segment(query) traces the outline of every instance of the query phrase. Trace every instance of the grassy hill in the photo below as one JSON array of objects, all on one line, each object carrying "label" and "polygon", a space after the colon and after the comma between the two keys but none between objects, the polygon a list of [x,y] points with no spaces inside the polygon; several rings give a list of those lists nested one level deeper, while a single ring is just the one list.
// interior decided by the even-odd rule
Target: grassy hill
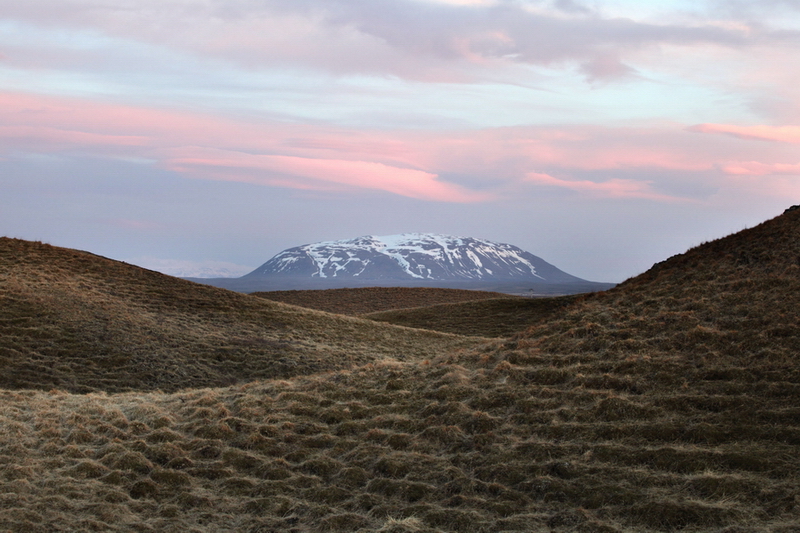
[{"label": "grassy hill", "polygon": [[524,330],[531,325],[545,321],[558,314],[567,306],[577,300],[578,296],[561,296],[557,297],[537,298],[510,297],[478,300],[456,303],[447,303],[408,309],[398,309],[369,313],[361,316],[372,320],[410,327],[453,333],[487,337],[507,337]]},{"label": "grassy hill", "polygon": [[694,248],[605,293],[582,296],[511,337],[457,350],[439,349],[400,361],[385,358],[333,372],[175,392],[73,393],[19,390],[0,391],[0,531],[266,531],[498,532],[502,531],[787,533],[800,530],[800,324],[800,211],[793,211],[746,231]]},{"label": "grassy hill", "polygon": [[56,388],[74,392],[144,390],[172,391],[184,388],[227,385],[243,381],[293,376],[349,367],[387,358],[402,360],[420,358],[474,342],[452,336],[376,325],[365,320],[302,309],[185,281],[83,252],[2,237],[0,251],[0,388]]},{"label": "grassy hill", "polygon": [[502,298],[519,299],[519,297],[501,293],[486,291],[441,288],[405,287],[364,287],[362,288],[346,288],[315,290],[293,290],[258,292],[252,293],[253,296],[318,310],[353,316],[399,309],[426,307],[443,304]]},{"label": "grassy hill", "polygon": [[251,295],[308,308],[362,317],[381,322],[410,327],[463,335],[490,337],[505,337],[519,332],[533,324],[544,320],[575,300],[576,296],[566,296],[542,298],[529,298],[494,292],[438,288],[402,287],[369,287],[336,289],[257,292]]}]

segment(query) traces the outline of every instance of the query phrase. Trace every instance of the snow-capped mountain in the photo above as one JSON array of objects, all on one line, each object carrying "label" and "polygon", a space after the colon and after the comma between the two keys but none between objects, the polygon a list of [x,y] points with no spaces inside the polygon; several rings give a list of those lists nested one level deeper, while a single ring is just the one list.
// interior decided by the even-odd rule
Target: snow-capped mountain
[{"label": "snow-capped mountain", "polygon": [[366,236],[348,240],[322,242],[290,248],[278,254],[245,277],[283,277],[327,279],[422,281],[488,281],[513,280],[543,283],[571,283],[584,281],[560,270],[536,256],[517,247],[474,238],[422,233],[407,233],[387,236]]}]

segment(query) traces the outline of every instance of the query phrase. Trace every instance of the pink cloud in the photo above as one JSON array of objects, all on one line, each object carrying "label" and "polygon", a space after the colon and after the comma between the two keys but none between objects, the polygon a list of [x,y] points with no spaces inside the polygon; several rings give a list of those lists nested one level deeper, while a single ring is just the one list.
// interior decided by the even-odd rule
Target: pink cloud
[{"label": "pink cloud", "polygon": [[689,128],[689,131],[701,133],[713,133],[730,135],[738,138],[793,143],[800,143],[800,126],[769,126],[765,125],[749,126],[741,126],[721,124],[700,124]]},{"label": "pink cloud", "polygon": [[201,138],[210,127],[220,127],[224,130],[219,137],[224,138],[230,133],[232,123],[216,117],[131,106],[102,103],[78,98],[56,97],[30,94],[8,93],[0,93],[0,118],[5,126],[12,125],[34,127],[45,127],[68,130],[81,131],[89,133],[139,135],[149,138],[161,137],[168,140],[178,134],[182,136],[193,134],[195,138]]},{"label": "pink cloud", "polygon": [[[472,202],[488,200],[490,195],[470,191],[456,185],[439,181],[436,174],[414,169],[397,167],[370,161],[322,159],[280,155],[261,155],[206,149],[191,149],[184,154],[170,159],[166,164],[172,170],[190,173],[195,170],[209,169],[217,178],[277,186],[295,186],[295,182],[286,178],[287,175],[328,184],[335,184],[381,190],[412,198],[446,202]],[[297,182],[299,188],[314,187],[306,181]],[[242,169],[249,171],[243,174],[236,171]]]},{"label": "pink cloud", "polygon": [[800,163],[796,164],[770,163],[769,164],[754,161],[746,162],[733,163],[725,166],[723,169],[727,174],[742,175],[763,176],[768,175],[779,174],[800,175]]},{"label": "pink cloud", "polygon": [[649,182],[623,179],[613,179],[603,182],[596,182],[585,180],[563,180],[547,174],[531,172],[527,174],[527,181],[546,186],[565,188],[581,193],[613,198],[635,198],[665,201],[675,201],[683,199],[657,193],[652,190]]},{"label": "pink cloud", "polygon": [[658,126],[617,128],[594,126],[526,126],[486,129],[477,131],[422,134],[406,141],[414,146],[419,164],[431,169],[444,164],[452,171],[470,172],[479,169],[495,173],[499,164],[511,168],[519,178],[534,168],[559,167],[584,171],[641,168],[654,168],[684,171],[703,171],[715,168],[719,156],[726,153],[711,146],[716,142],[699,143],[691,135],[687,135],[682,125],[664,124]]},{"label": "pink cloud", "polygon": [[351,130],[325,126],[233,120],[223,116],[107,104],[72,98],[0,92],[0,122],[5,130],[5,137],[27,147],[32,151],[45,151],[57,149],[50,141],[66,142],[89,149],[107,145],[131,149],[141,149],[156,159],[169,157],[173,149],[189,147],[208,147],[248,153],[267,153],[326,159],[349,159],[379,162],[393,166],[418,166],[414,146],[390,133]]},{"label": "pink cloud", "polygon": [[[668,123],[639,127],[562,126],[525,126],[462,131],[366,130],[311,124],[293,124],[237,120],[223,116],[104,104],[81,99],[0,92],[0,157],[14,152],[69,153],[148,160],[192,178],[247,182],[268,186],[315,190],[350,188],[385,191],[406,197],[443,202],[480,202],[517,194],[530,182],[613,198],[641,198],[673,202],[677,198],[656,191],[651,172],[661,173],[661,180],[694,172],[748,175],[797,172],[795,165],[776,162],[791,160],[795,147],[788,143],[750,143],[744,150],[727,135],[695,136],[684,125]],[[792,140],[793,128],[757,129],[764,136]],[[586,172],[602,172],[606,177],[615,171],[625,172],[625,179],[586,180]],[[663,180],[664,190],[692,190],[692,186],[669,188]],[[452,182],[448,176],[459,176],[461,185]],[[718,129],[705,125],[706,131],[716,133]],[[730,161],[731,152],[742,161]],[[632,169],[644,178],[632,178]]]},{"label": "pink cloud", "polygon": [[[449,202],[471,202],[488,200],[491,195],[470,191],[458,185],[441,181],[435,173],[409,167],[408,150],[402,142],[358,132],[327,131],[323,128],[239,123],[220,117],[193,115],[95,103],[81,100],[6,93],[0,95],[0,119],[6,125],[0,128],[0,138],[6,138],[5,146],[36,151],[60,151],[65,148],[96,151],[108,156],[108,147],[117,148],[116,155],[148,157],[160,161],[163,166],[187,174],[195,173],[209,178],[256,182],[266,185],[317,189],[336,184],[368,189],[377,189],[412,198]],[[248,172],[238,174],[231,169],[260,170],[259,178]]]}]

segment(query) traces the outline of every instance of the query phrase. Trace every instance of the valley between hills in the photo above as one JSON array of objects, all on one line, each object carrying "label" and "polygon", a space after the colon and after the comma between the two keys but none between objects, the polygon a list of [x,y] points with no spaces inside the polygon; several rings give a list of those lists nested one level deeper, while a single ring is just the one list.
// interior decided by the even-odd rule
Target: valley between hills
[{"label": "valley between hills", "polygon": [[243,294],[177,279],[84,252],[16,239],[0,238],[0,531],[245,532],[626,532],[790,533],[800,529],[800,209],[796,208],[752,228],[690,249],[607,291],[551,298],[523,298],[493,293],[421,288],[374,288]]}]

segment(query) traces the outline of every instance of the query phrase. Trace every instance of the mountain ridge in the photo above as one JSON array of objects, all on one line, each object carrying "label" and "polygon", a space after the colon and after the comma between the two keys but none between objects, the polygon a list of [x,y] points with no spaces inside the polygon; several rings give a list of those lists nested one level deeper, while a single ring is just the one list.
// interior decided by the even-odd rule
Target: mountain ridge
[{"label": "mountain ridge", "polygon": [[567,273],[538,257],[515,246],[469,237],[457,237],[433,233],[406,233],[386,236],[369,235],[345,240],[319,242],[285,249],[253,271],[239,278],[186,278],[197,282],[246,293],[283,290],[316,290],[367,287],[421,287],[487,291],[521,295],[550,295],[595,292],[609,289],[616,284],[584,280]]},{"label": "mountain ridge", "polygon": [[464,281],[512,279],[546,282],[581,282],[585,281],[562,271],[538,257],[515,246],[481,239],[430,233],[404,233],[395,235],[381,236],[369,235],[346,240],[324,241],[285,249],[245,277],[278,276],[307,276],[320,279],[331,278],[385,279],[428,281]]}]

